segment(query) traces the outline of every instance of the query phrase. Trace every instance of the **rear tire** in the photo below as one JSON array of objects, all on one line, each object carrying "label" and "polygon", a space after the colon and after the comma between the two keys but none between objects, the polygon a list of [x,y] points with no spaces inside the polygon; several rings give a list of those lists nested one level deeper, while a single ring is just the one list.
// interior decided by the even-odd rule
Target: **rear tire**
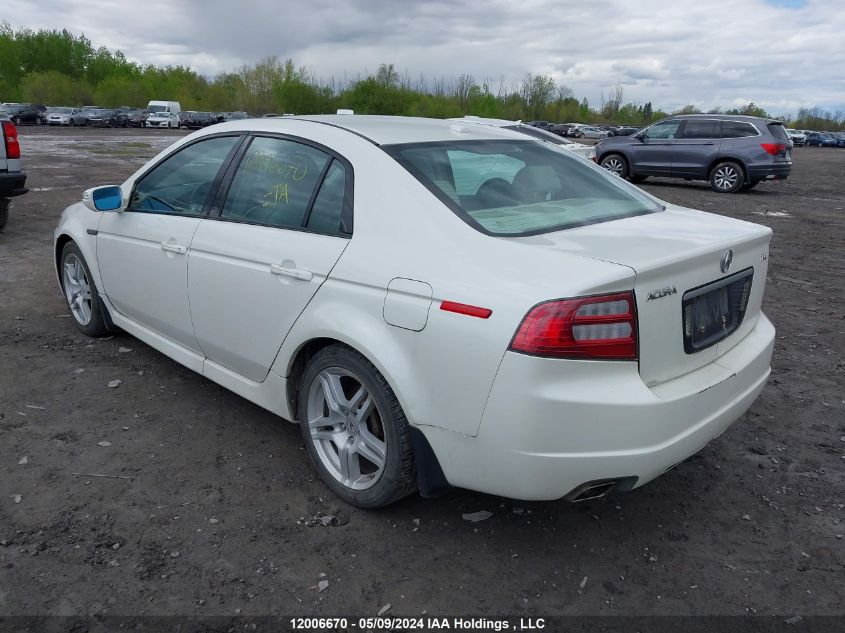
[{"label": "rear tire", "polygon": [[59,275],[65,299],[71,314],[79,330],[90,337],[100,337],[109,333],[104,316],[104,308],[92,276],[79,247],[71,240],[64,246],[60,261]]},{"label": "rear tire", "polygon": [[648,175],[631,175],[629,179],[630,179],[631,182],[635,183],[639,183],[644,181],[648,179]]},{"label": "rear tire", "polygon": [[612,153],[602,158],[600,165],[602,168],[623,178],[627,178],[629,174],[629,166],[625,157],[620,154]]},{"label": "rear tire", "polygon": [[741,165],[733,161],[723,161],[714,166],[711,171],[708,179],[713,190],[719,193],[735,193],[743,186],[745,179],[744,171]]},{"label": "rear tire", "polygon": [[8,220],[10,200],[6,199],[2,199],[0,202],[0,231],[4,228]]},{"label": "rear tire", "polygon": [[324,482],[335,494],[351,505],[362,508],[376,508],[388,505],[414,492],[417,488],[409,424],[394,393],[383,376],[364,356],[347,346],[336,344],[322,349],[308,363],[299,384],[298,403],[298,416],[304,440],[311,459]]}]

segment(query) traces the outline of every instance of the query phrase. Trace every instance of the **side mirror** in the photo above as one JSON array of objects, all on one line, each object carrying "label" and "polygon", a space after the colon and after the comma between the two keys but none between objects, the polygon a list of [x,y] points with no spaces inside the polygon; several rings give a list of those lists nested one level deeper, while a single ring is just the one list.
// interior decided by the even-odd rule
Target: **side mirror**
[{"label": "side mirror", "polygon": [[122,196],[122,191],[119,186],[111,185],[93,188],[87,190],[83,193],[82,200],[83,204],[93,211],[101,212],[116,211],[121,209],[123,203]]}]

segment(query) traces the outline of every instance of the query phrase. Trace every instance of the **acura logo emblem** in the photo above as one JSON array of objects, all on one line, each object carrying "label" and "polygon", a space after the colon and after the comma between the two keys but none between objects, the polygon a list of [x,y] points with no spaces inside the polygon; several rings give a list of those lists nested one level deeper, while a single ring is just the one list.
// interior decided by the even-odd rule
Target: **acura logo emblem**
[{"label": "acura logo emblem", "polygon": [[721,258],[720,263],[720,268],[722,273],[727,273],[729,270],[732,263],[733,254],[732,250],[728,249]]}]

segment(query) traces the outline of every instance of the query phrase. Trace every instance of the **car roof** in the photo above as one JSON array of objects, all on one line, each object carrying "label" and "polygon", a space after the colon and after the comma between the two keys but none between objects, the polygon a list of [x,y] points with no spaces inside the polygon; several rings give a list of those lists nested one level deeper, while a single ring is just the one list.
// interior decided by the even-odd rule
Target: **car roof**
[{"label": "car roof", "polygon": [[438,141],[515,139],[517,133],[487,125],[464,124],[460,121],[394,116],[366,115],[309,115],[305,116],[286,117],[286,120],[299,120],[328,125],[347,130],[378,145],[384,145]]},{"label": "car roof", "polygon": [[488,125],[496,127],[503,127],[521,125],[529,125],[529,123],[524,121],[516,121],[503,119],[489,118],[471,115],[467,115],[463,117],[458,117],[447,119],[451,121],[462,121],[464,122]]},{"label": "car roof", "polygon": [[693,114],[675,115],[666,118],[673,119],[702,118],[724,120],[755,122],[760,121],[781,123],[781,121],[777,119],[747,115],[713,114],[699,113],[701,114]]}]

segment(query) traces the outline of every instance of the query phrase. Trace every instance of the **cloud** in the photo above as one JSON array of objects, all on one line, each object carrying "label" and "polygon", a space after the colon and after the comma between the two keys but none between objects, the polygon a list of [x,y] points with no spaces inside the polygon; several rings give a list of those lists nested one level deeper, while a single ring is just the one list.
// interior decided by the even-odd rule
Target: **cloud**
[{"label": "cloud", "polygon": [[845,24],[845,12],[828,0],[677,0],[668,4],[663,0],[583,2],[579,0],[528,0],[517,3],[508,0],[398,3],[387,0],[311,0],[303,2],[260,0],[239,4],[217,0],[147,0],[129,15],[114,9],[112,0],[16,0],[3,13],[13,27],[64,28],[84,34],[96,44],[122,50],[131,59],[144,63],[188,65],[206,74],[216,74],[273,55],[307,66],[320,78],[350,79],[387,61],[412,77],[454,77],[462,73],[508,85],[517,82],[527,72],[548,74],[595,103],[615,85],[623,86],[626,101],[647,101],[670,110],[691,103],[707,108],[747,99],[778,112],[778,108],[817,104],[832,109],[845,109],[845,48],[841,45]]}]

